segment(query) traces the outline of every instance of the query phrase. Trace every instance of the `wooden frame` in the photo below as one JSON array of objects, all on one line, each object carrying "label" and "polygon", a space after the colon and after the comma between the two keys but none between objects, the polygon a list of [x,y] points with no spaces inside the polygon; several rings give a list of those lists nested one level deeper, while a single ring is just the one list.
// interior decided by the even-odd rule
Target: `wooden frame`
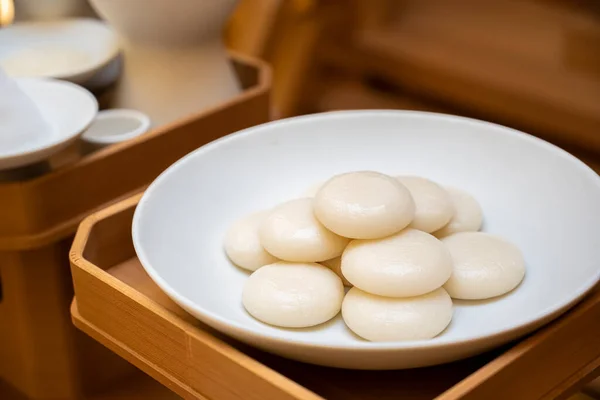
[{"label": "wooden frame", "polygon": [[275,357],[247,347],[212,330],[185,312],[166,296],[145,273],[135,255],[130,232],[133,213],[141,195],[137,195],[97,213],[84,220],[76,236],[70,255],[76,298],[72,306],[72,317],[76,326],[159,381],[184,398],[199,399],[212,398],[227,399],[365,399],[398,398],[427,399],[435,397],[444,400],[501,398],[546,399],[561,398],[572,393],[600,373],[600,288],[596,288],[586,299],[563,317],[520,342],[484,355],[447,365],[404,371],[353,371],[311,366]]}]

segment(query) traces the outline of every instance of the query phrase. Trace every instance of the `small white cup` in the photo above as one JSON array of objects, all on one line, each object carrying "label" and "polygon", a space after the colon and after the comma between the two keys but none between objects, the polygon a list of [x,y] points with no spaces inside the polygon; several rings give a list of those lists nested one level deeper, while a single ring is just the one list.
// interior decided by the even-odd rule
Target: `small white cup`
[{"label": "small white cup", "polygon": [[150,118],[145,114],[136,110],[122,109],[107,109],[99,112],[86,131],[82,134],[81,138],[85,145],[86,152],[92,151],[109,145],[118,143],[132,139],[148,131],[151,125]]}]

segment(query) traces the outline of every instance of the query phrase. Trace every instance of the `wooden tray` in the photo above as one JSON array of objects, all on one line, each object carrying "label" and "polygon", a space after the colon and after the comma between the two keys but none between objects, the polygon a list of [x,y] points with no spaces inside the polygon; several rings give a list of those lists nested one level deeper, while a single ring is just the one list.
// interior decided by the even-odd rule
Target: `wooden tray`
[{"label": "wooden tray", "polygon": [[[208,142],[230,133],[265,122],[269,119],[269,101],[270,73],[268,67],[260,61],[236,56],[234,60],[237,72],[245,91],[231,101],[168,125],[126,142],[110,146],[88,156],[69,155],[69,164],[62,167],[60,160],[53,162],[58,168],[31,180],[11,182],[0,182],[0,250],[29,249],[39,247],[72,234],[84,216],[118,198],[123,198],[140,190],[177,159]],[[120,179],[114,179],[117,173]]]},{"label": "wooden tray", "polygon": [[80,225],[70,255],[76,298],[71,307],[73,321],[76,326],[186,399],[401,399],[491,399],[500,397],[506,399],[548,399],[569,395],[600,373],[600,288],[596,288],[586,299],[564,317],[520,342],[484,355],[447,365],[411,370],[387,371],[354,371],[319,367],[286,360],[254,350],[222,336],[193,318],[169,299],[145,273],[135,255],[130,232],[133,213],[141,195],[137,195],[90,216]]},{"label": "wooden tray", "polygon": [[[124,143],[114,145],[84,157],[73,149],[50,161],[43,175],[24,180],[0,181],[0,378],[31,398],[42,399],[75,399],[87,388],[104,387],[115,378],[132,369],[128,364],[74,328],[70,321],[69,306],[74,296],[68,261],[68,253],[77,226],[86,215],[141,190],[169,165],[192,150],[216,138],[269,120],[269,100],[270,78],[269,67],[259,61],[235,56],[233,60],[245,91],[230,101]],[[0,384],[0,399],[13,397],[3,394]]]}]

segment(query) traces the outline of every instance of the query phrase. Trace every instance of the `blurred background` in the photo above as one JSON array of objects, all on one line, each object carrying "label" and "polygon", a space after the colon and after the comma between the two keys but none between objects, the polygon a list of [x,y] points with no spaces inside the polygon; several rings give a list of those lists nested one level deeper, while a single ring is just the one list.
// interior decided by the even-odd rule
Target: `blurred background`
[{"label": "blurred background", "polygon": [[[483,2],[476,0],[275,0],[241,0],[226,28],[226,43],[231,50],[269,61],[274,71],[273,114],[275,118],[340,109],[374,109],[381,108],[422,110],[455,114],[483,119],[516,128],[549,140],[593,163],[600,146],[600,2],[596,0],[496,0]],[[78,0],[19,0],[13,8],[13,0],[0,0],[0,23],[5,25],[52,12],[74,16],[96,16],[87,2]]]},{"label": "blurred background", "polygon": [[346,1],[308,0],[243,0],[229,26],[228,41],[233,49],[267,59],[274,67],[274,104],[276,115],[284,117],[314,112],[343,109],[385,108],[419,110],[456,114],[492,121],[542,137],[563,147],[594,163],[600,144],[600,2],[595,0],[497,0],[491,1],[463,0],[350,0]]}]

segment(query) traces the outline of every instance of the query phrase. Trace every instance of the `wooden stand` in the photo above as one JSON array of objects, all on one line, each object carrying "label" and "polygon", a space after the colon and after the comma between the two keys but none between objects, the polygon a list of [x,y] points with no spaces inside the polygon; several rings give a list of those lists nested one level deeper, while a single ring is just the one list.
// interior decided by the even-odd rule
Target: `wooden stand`
[{"label": "wooden stand", "polygon": [[[73,328],[68,311],[73,292],[68,262],[68,250],[77,226],[86,215],[141,190],[174,161],[200,146],[222,136],[269,120],[270,71],[266,65],[258,61],[234,56],[236,68],[245,91],[235,99],[129,141],[106,148],[86,156],[80,156],[73,149],[62,156],[69,160],[51,160],[49,172],[29,180],[0,182],[0,378],[31,398],[40,399],[74,399],[103,387],[131,371],[132,367]],[[0,398],[13,398],[3,395],[0,388]]]},{"label": "wooden stand", "polygon": [[70,255],[76,297],[71,308],[73,321],[77,327],[147,373],[185,399],[275,399],[279,400],[318,399],[443,399],[552,399],[569,395],[600,373],[600,288],[596,288],[585,300],[563,317],[520,342],[477,357],[446,365],[412,370],[386,371],[351,371],[314,366],[287,360],[252,349],[221,335],[189,315],[166,296],[146,274],[135,255],[131,237],[131,222],[140,194],[96,213],[83,221],[76,236]]}]

